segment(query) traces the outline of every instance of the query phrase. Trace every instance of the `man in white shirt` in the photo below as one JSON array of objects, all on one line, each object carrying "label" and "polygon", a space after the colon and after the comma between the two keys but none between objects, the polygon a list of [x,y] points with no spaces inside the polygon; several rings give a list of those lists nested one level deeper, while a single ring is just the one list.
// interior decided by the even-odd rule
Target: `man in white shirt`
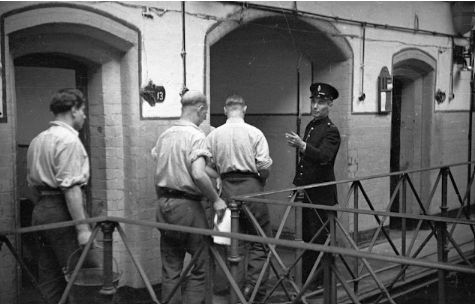
[{"label": "man in white shirt", "polygon": [[[224,109],[227,119],[226,123],[212,131],[207,138],[208,148],[212,155],[211,165],[220,174],[222,181],[222,198],[226,199],[232,196],[253,193],[262,192],[272,164],[267,141],[261,130],[248,124],[244,120],[247,107],[244,99],[240,96],[235,94],[227,97]],[[246,246],[249,251],[248,267],[244,270],[244,265],[240,265],[240,271],[246,274],[244,280],[241,276],[239,283],[245,297],[249,300],[267,257],[263,244],[254,242],[240,244],[240,255],[242,255]],[[267,237],[272,237],[272,229],[267,204],[247,202],[246,203]],[[257,231],[250,220],[246,217],[244,212],[240,212],[240,232],[257,235]],[[256,295],[255,302],[264,299],[266,292],[266,286],[269,275],[269,268],[267,268],[260,286]],[[243,256],[240,261],[244,261]]]}]

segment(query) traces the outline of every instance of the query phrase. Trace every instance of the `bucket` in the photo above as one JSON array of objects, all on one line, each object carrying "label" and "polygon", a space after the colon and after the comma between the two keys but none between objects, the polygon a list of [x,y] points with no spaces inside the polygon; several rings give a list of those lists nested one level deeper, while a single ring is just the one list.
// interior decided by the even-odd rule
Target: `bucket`
[{"label": "bucket", "polygon": [[[103,268],[83,268],[78,271],[78,273],[72,285],[68,295],[69,304],[112,304],[115,302],[116,294],[112,295],[104,295],[99,292],[103,286],[104,277],[103,274]],[[120,276],[118,272],[113,272],[113,284],[114,288],[117,288]],[[71,279],[73,270],[69,272],[65,273],[65,279],[68,283]],[[117,263],[114,258],[114,260],[117,269]],[[68,270],[69,266],[69,259],[68,262]]]}]

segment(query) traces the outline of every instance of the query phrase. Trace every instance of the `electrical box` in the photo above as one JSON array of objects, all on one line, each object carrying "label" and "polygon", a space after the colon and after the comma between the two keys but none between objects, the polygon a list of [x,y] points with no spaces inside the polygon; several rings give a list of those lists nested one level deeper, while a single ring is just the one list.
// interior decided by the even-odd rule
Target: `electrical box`
[{"label": "electrical box", "polygon": [[387,113],[391,112],[392,108],[392,98],[393,80],[391,76],[387,67],[383,67],[378,78],[378,113]]}]

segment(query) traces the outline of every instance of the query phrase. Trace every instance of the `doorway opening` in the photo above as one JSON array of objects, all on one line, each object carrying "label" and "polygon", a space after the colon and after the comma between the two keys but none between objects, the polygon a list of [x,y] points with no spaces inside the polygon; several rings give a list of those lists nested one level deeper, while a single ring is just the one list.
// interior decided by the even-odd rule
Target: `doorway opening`
[{"label": "doorway opening", "polygon": [[[32,198],[26,183],[26,153],[31,139],[46,128],[53,117],[49,109],[50,98],[55,91],[67,87],[76,87],[86,95],[86,121],[80,136],[89,155],[91,175],[85,195],[86,206],[90,216],[108,214],[110,209],[124,211],[124,199],[115,193],[124,192],[124,179],[114,178],[112,185],[106,184],[110,177],[111,168],[124,172],[124,167],[128,165],[130,151],[124,151],[124,147],[132,146],[123,143],[124,134],[135,127],[133,122],[123,124],[122,116],[140,117],[140,106],[130,101],[139,93],[141,60],[140,53],[140,31],[134,26],[106,13],[102,13],[85,6],[60,3],[49,3],[45,5],[29,6],[4,15],[3,20],[5,39],[7,43],[3,44],[2,72],[8,88],[13,88],[7,92],[9,105],[14,117],[12,121],[15,137],[15,164],[12,164],[16,171],[15,181],[11,190],[15,194],[16,214],[18,226],[30,224],[27,213],[31,213],[28,203]],[[25,297],[25,290],[19,289],[20,296]],[[110,155],[122,156],[111,161]],[[22,276],[20,281],[25,282],[29,279]],[[135,185],[135,180],[131,177],[130,184]],[[35,15],[33,22],[30,16]],[[111,199],[111,193],[116,194]]]},{"label": "doorway opening", "polygon": [[[46,54],[36,53],[14,59],[15,73],[15,87],[17,107],[17,127],[16,131],[17,147],[16,169],[17,173],[17,196],[19,201],[20,227],[31,226],[31,216],[36,198],[27,184],[26,177],[26,156],[30,142],[37,135],[48,128],[48,122],[53,120],[53,115],[49,109],[50,98],[57,90],[65,88],[79,88],[87,97],[87,69],[83,64],[63,54]],[[21,239],[21,256],[31,270],[36,271],[35,249],[36,245],[32,234],[22,234]],[[80,137],[86,149],[90,154],[89,129],[87,118],[84,127],[80,133]],[[90,202],[91,192],[90,187],[86,187],[85,194],[87,198],[85,202]],[[23,280],[22,285],[28,284],[30,280]]]},{"label": "doorway opening", "polygon": [[[431,143],[433,108],[435,85],[435,60],[427,54],[415,49],[409,49],[396,54],[393,58],[393,72],[394,80],[392,106],[390,172],[396,172],[431,167]],[[411,179],[416,189],[421,195],[421,200],[425,202],[429,195],[430,173],[423,172],[411,175]],[[415,198],[409,194],[406,200],[405,213],[418,213],[420,209]],[[397,195],[390,211],[401,212],[404,207],[401,200],[401,196]],[[390,227],[396,229],[401,229],[401,218],[391,218]],[[399,177],[393,176],[390,180],[390,195],[394,192]],[[417,225],[417,221],[406,220],[407,228],[412,229]]]},{"label": "doorway opening", "polygon": [[[267,139],[273,164],[265,190],[268,191],[292,187],[297,159],[296,151],[287,145],[284,134],[291,131],[302,134],[311,118],[310,111],[310,86],[312,82],[324,82],[332,84],[342,93],[338,102],[334,103],[330,118],[339,128],[344,129],[348,123],[347,117],[351,111],[345,99],[350,97],[343,92],[350,92],[352,80],[352,51],[345,39],[340,36],[332,24],[326,21],[255,11],[248,14],[242,24],[223,22],[207,34],[209,72],[207,86],[210,98],[210,123],[212,127],[218,127],[227,121],[223,110],[225,99],[228,95],[236,93],[244,97],[247,107],[245,121],[261,130]],[[343,179],[345,162],[340,160],[346,159],[345,143],[342,143],[335,167],[337,178]],[[286,209],[281,206],[271,205],[270,210],[271,222],[277,223]],[[291,215],[284,229],[284,234],[293,230],[293,218]],[[289,193],[277,193],[275,199],[285,200]]]}]

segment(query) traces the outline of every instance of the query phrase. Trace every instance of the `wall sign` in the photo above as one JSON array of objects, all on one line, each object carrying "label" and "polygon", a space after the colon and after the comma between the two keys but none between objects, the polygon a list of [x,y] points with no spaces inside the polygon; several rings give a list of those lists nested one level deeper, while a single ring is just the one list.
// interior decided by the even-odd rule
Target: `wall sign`
[{"label": "wall sign", "polygon": [[147,85],[140,90],[140,101],[141,119],[149,120],[160,119],[172,119],[179,118],[181,114],[181,96],[179,95],[181,84],[179,83],[167,83],[167,88],[164,86],[155,85],[150,81]]},{"label": "wall sign", "polygon": [[166,94],[165,88],[162,86],[158,86],[153,83],[151,79],[148,84],[143,88],[140,90],[140,94],[142,98],[146,101],[153,107],[157,103],[163,102],[165,100]]}]

